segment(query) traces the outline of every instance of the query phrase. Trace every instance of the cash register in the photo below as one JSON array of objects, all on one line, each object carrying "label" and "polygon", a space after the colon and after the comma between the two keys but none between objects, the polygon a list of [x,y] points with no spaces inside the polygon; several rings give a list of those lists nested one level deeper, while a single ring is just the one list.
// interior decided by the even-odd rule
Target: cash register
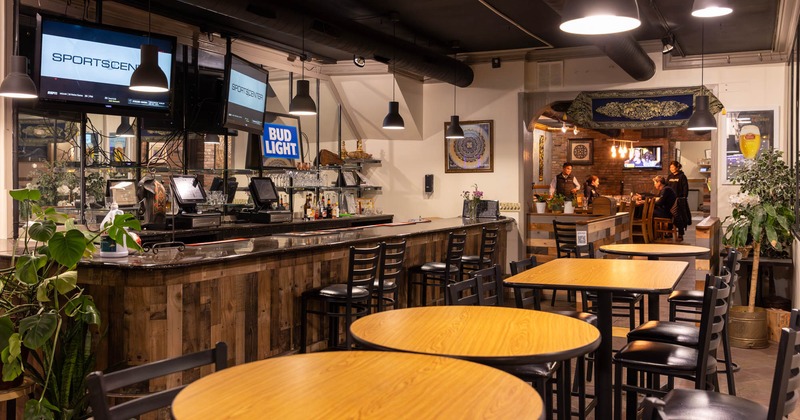
[{"label": "cash register", "polygon": [[255,204],[255,208],[249,211],[240,213],[240,217],[255,223],[271,223],[288,222],[292,221],[292,211],[276,208],[279,201],[278,192],[272,180],[268,177],[254,177],[250,179],[249,188],[253,201]]},{"label": "cash register", "polygon": [[196,176],[186,175],[181,176],[172,176],[170,182],[175,200],[180,209],[179,213],[174,216],[174,224],[176,229],[185,229],[207,227],[215,227],[220,225],[221,215],[219,212],[199,212],[196,205],[206,203],[206,194],[202,185]]}]

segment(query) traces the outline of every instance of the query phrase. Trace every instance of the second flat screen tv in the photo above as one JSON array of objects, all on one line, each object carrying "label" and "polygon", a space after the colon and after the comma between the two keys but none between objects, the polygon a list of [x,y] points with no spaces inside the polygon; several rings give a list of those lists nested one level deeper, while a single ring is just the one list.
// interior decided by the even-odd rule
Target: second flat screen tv
[{"label": "second flat screen tv", "polygon": [[633,147],[631,153],[623,163],[623,169],[650,169],[659,170],[663,169],[663,161],[662,146],[639,146],[637,147]]},{"label": "second flat screen tv", "polygon": [[38,34],[35,68],[38,81],[40,104],[57,108],[60,104],[81,106],[88,111],[134,115],[149,113],[166,115],[170,109],[171,91],[161,93],[136,92],[129,89],[130,78],[140,61],[140,45],[149,43],[158,46],[158,64],[166,75],[171,89],[176,42],[174,37],[139,32],[109,26],[39,15],[37,16]]},{"label": "second flat screen tv", "polygon": [[260,67],[230,53],[226,68],[227,96],[224,126],[228,128],[237,129],[260,135],[263,133],[264,115],[266,107],[268,72]]}]

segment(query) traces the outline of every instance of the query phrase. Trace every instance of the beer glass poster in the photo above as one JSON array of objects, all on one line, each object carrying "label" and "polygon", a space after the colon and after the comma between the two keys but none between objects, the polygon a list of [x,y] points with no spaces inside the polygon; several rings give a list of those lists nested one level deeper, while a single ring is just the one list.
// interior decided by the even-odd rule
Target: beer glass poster
[{"label": "beer glass poster", "polygon": [[774,140],[777,136],[776,127],[776,110],[759,110],[757,111],[728,111],[725,120],[726,127],[725,170],[725,177],[726,183],[730,183],[737,170],[749,160],[753,160],[763,151],[774,146]]}]

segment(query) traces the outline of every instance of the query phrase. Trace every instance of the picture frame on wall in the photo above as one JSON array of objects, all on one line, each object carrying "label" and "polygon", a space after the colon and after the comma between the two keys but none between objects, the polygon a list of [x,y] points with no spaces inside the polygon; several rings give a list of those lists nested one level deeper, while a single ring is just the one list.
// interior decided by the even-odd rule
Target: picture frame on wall
[{"label": "picture frame on wall", "polygon": [[567,162],[573,165],[593,165],[593,138],[582,138],[580,139],[569,139],[568,144]]},{"label": "picture frame on wall", "polygon": [[724,184],[733,184],[732,180],[739,168],[758,157],[761,152],[775,147],[778,136],[778,108],[771,109],[751,110],[729,110],[725,117],[725,134],[724,139],[721,143],[725,148],[725,179]]},{"label": "picture frame on wall", "polygon": [[[483,120],[479,121],[462,121],[460,124],[466,137],[458,139],[451,139],[445,138],[444,146],[445,166],[445,173],[493,172],[493,120]],[[444,122],[445,133],[449,127],[450,122]]]}]

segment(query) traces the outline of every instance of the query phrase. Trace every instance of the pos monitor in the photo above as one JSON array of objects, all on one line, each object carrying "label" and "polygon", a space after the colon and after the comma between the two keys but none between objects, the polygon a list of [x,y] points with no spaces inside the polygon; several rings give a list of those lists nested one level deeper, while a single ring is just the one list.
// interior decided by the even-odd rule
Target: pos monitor
[{"label": "pos monitor", "polygon": [[279,200],[278,192],[271,179],[267,177],[253,177],[250,181],[249,187],[253,200],[257,207],[262,208],[268,208],[272,203],[280,201]]},{"label": "pos monitor", "polygon": [[202,185],[196,176],[184,175],[180,176],[171,176],[170,183],[178,206],[186,213],[196,213],[196,205],[201,204],[206,202],[206,194]]}]

